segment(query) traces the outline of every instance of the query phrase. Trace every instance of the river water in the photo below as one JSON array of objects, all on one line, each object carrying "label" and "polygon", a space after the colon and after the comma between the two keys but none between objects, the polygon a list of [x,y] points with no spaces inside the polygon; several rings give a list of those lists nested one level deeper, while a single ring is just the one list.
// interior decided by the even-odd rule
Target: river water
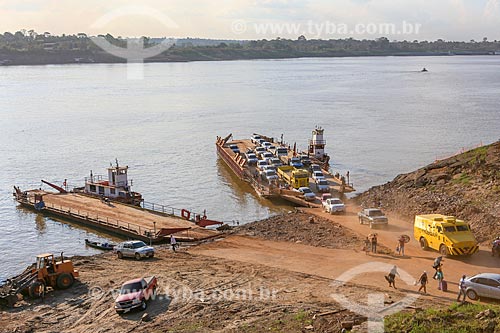
[{"label": "river water", "polygon": [[[332,156],[334,172],[349,172],[358,191],[388,181],[398,174],[409,171],[467,147],[498,140],[500,119],[500,57],[374,57],[145,64],[143,80],[129,81],[124,64],[0,67],[0,254],[0,279],[20,271],[29,264],[37,252],[63,252],[67,255],[96,253],[84,245],[84,238],[98,239],[109,238],[94,231],[18,208],[12,197],[12,186],[17,185],[24,189],[40,187],[43,179],[61,184],[65,178],[70,185],[80,185],[92,169],[94,174],[104,174],[110,162],[118,158],[121,164],[128,165],[135,191],[141,192],[147,201],[199,211],[206,209],[210,218],[243,223],[266,217],[290,207],[273,205],[255,196],[248,186],[237,181],[217,157],[214,143],[217,136],[249,137],[254,131],[276,137],[283,134],[286,141],[305,149],[315,125],[324,127],[328,153]],[[428,73],[418,72],[423,67],[430,69]]]}]

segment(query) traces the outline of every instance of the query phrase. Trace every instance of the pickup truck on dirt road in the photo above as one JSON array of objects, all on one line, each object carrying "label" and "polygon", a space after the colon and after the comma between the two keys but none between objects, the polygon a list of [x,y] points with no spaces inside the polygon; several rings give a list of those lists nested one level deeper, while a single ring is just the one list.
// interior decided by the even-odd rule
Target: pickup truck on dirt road
[{"label": "pickup truck on dirt road", "polygon": [[340,213],[345,213],[345,204],[338,198],[329,198],[321,202],[325,211],[331,213],[329,214]]},{"label": "pickup truck on dirt road", "polygon": [[117,313],[120,314],[126,313],[134,309],[139,308],[144,311],[147,307],[147,302],[155,297],[157,285],[157,278],[154,276],[146,278],[139,278],[127,281],[121,287],[119,296],[116,298],[114,307]]},{"label": "pickup truck on dirt road", "polygon": [[379,209],[377,208],[367,208],[362,210],[362,211],[358,213],[359,223],[362,224],[369,224],[370,228],[374,228],[376,226],[380,225],[385,226],[388,224],[388,220],[384,213]]}]

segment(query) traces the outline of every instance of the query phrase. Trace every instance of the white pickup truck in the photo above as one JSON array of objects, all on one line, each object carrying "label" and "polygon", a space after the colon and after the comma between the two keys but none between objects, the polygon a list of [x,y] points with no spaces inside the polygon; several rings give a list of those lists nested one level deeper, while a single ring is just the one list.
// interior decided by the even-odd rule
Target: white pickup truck
[{"label": "white pickup truck", "polygon": [[385,226],[388,224],[388,219],[385,215],[380,209],[376,208],[367,208],[362,210],[362,211],[358,213],[359,223],[362,224],[369,224],[371,229],[378,225]]},{"label": "white pickup truck", "polygon": [[345,213],[345,204],[338,198],[329,198],[321,202],[325,211],[331,213],[329,214],[340,213]]}]

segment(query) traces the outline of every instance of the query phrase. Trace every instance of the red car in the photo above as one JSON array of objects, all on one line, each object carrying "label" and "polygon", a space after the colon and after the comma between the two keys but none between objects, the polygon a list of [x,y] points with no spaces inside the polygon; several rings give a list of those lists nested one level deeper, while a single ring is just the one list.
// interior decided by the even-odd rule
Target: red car
[{"label": "red car", "polygon": [[126,313],[134,309],[139,308],[144,311],[147,307],[147,302],[156,295],[157,281],[155,275],[147,278],[139,278],[128,281],[123,284],[120,291],[120,295],[116,299],[114,308],[118,314]]}]

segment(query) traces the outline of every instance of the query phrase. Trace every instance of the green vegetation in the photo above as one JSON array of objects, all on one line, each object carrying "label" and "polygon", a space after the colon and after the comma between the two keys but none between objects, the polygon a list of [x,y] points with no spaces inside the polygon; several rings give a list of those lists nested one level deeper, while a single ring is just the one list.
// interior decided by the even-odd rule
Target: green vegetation
[{"label": "green vegetation", "polygon": [[[456,303],[447,309],[435,309],[431,308],[415,313],[398,313],[390,316],[385,319],[385,332],[428,333],[436,332],[443,333],[496,332],[500,329],[500,306],[483,304],[473,304],[467,303],[462,305]],[[490,316],[484,315],[484,311],[489,309],[494,311]],[[483,315],[479,318],[476,318],[482,311]]]},{"label": "green vegetation", "polygon": [[[480,42],[454,42],[441,40],[433,41],[391,41],[384,37],[373,40],[357,40],[352,38],[332,40],[307,40],[302,35],[296,40],[278,38],[271,40],[239,41],[230,41],[220,42],[207,40],[189,39],[178,40],[174,46],[161,54],[148,60],[157,62],[178,61],[213,60],[254,59],[269,59],[307,57],[377,56],[392,55],[437,55],[460,54],[492,54],[500,49],[500,41],[489,41],[485,38]],[[6,32],[0,35],[0,64],[7,65],[86,62],[123,62],[126,60],[109,55],[92,42],[90,37],[84,34],[54,36],[48,32],[38,33],[33,30],[22,30],[14,33]],[[106,38],[110,43],[122,47],[127,44],[127,39],[108,34],[99,36]],[[145,48],[159,43],[162,39],[155,39],[144,37]]]},{"label": "green vegetation", "polygon": [[453,183],[456,184],[469,185],[471,181],[470,176],[466,173],[461,173],[459,177],[455,179],[453,179]]},{"label": "green vegetation", "polygon": [[475,166],[479,164],[484,163],[486,162],[486,158],[488,154],[488,146],[484,146],[472,150],[467,153],[468,157],[470,158],[470,162],[468,163],[472,166]]}]

